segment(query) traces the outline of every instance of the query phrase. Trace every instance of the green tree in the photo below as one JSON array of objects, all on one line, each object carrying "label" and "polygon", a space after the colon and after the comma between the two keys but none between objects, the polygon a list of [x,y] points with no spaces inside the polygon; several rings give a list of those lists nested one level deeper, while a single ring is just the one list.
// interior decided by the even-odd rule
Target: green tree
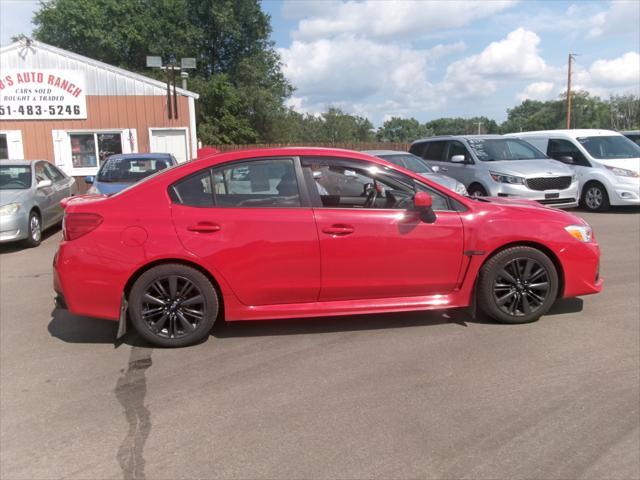
[{"label": "green tree", "polygon": [[34,19],[36,39],[93,58],[134,71],[162,78],[162,72],[145,68],[145,55],[160,55],[166,60],[173,54],[176,58],[197,57],[197,69],[193,72],[190,88],[202,95],[198,105],[199,135],[204,143],[260,141],[273,141],[277,134],[275,125],[285,112],[284,101],[292,92],[292,88],[281,73],[279,57],[270,38],[271,31],[270,18],[261,8],[257,0],[48,0],[43,2]]},{"label": "green tree", "polygon": [[379,141],[386,142],[409,142],[421,138],[427,137],[433,134],[431,130],[414,118],[408,118],[392,117],[391,119],[384,122],[382,126],[377,130],[376,136]]}]

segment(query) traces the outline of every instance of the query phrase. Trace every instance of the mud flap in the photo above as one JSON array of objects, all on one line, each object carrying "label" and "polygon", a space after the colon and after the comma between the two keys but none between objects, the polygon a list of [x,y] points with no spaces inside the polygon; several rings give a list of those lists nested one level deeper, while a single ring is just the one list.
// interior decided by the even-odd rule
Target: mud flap
[{"label": "mud flap", "polygon": [[116,339],[122,338],[126,333],[128,303],[123,293],[121,299],[120,312],[118,329]]}]

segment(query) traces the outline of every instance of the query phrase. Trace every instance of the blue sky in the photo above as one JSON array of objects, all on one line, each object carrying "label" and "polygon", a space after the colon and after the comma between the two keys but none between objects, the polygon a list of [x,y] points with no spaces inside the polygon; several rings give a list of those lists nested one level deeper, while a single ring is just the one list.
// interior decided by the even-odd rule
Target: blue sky
[{"label": "blue sky", "polygon": [[[507,0],[485,1],[403,1],[263,0],[262,7],[272,18],[273,38],[282,58],[284,73],[297,90],[288,103],[298,110],[315,114],[333,106],[368,117],[378,126],[390,116],[413,117],[423,121],[443,116],[465,116],[486,115],[499,121],[506,117],[506,110],[527,98],[544,100],[557,97],[565,88],[568,52],[578,53],[575,69],[575,86],[604,97],[619,93],[640,94],[640,4],[639,0],[599,1],[527,1]],[[39,2],[27,0],[0,0],[0,41],[5,46],[12,35],[31,32],[30,16]]]}]

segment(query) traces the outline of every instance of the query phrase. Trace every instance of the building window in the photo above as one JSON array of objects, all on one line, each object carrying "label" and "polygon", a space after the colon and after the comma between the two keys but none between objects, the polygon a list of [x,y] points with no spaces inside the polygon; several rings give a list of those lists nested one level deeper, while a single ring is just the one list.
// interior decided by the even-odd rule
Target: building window
[{"label": "building window", "polygon": [[99,166],[110,155],[122,153],[122,139],[120,133],[73,133],[68,135],[71,143],[72,161],[74,168],[94,168]]},{"label": "building window", "polygon": [[5,134],[0,134],[0,160],[5,160],[9,158],[8,155],[8,150],[7,135]]}]

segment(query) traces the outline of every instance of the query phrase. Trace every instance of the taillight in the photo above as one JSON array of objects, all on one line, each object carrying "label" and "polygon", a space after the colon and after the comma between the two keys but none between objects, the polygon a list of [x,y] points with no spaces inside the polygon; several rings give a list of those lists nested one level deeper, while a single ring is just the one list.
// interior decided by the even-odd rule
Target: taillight
[{"label": "taillight", "polygon": [[97,214],[91,213],[66,213],[63,222],[63,236],[66,241],[74,240],[96,229],[103,222],[103,217]]}]

